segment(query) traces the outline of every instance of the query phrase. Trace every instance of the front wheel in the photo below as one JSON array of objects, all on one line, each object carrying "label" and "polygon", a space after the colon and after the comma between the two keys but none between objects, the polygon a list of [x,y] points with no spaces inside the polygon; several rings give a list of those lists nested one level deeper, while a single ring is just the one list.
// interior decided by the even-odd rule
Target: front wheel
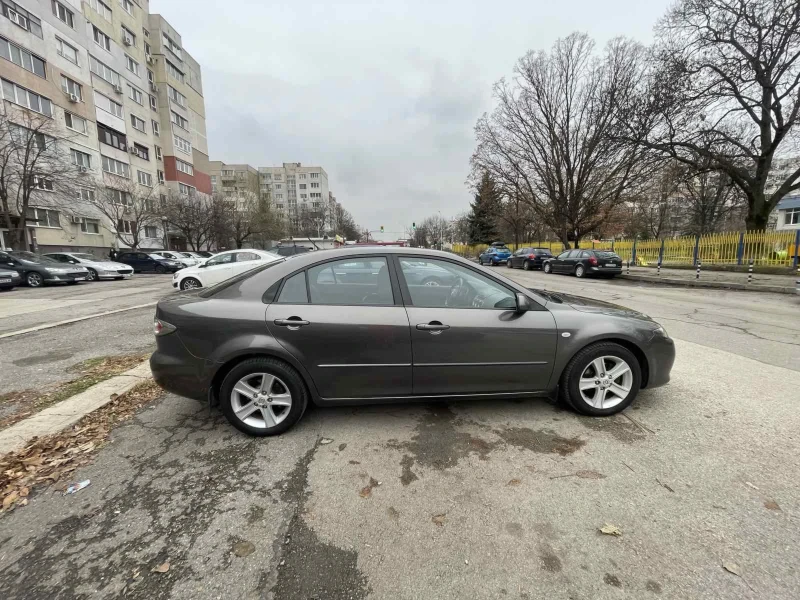
[{"label": "front wheel", "polygon": [[189,290],[198,288],[203,287],[199,280],[191,277],[187,277],[181,281],[180,288],[182,290]]},{"label": "front wheel", "polygon": [[506,262],[507,269],[508,268],[513,268],[512,262],[511,259],[508,259]]},{"label": "front wheel", "polygon": [[300,376],[292,367],[281,361],[271,358],[262,357],[245,360],[232,368],[223,381],[220,391],[220,404],[223,414],[234,427],[250,435],[261,437],[281,434],[298,422],[304,413],[308,400],[308,395],[305,385]]},{"label": "front wheel", "polygon": [[581,414],[595,416],[608,416],[622,411],[632,403],[638,393],[641,383],[641,368],[638,360],[632,352],[623,346],[610,342],[601,342],[587,347],[580,351],[570,360],[561,377],[559,393],[562,401]]},{"label": "front wheel", "polygon": [[155,272],[159,274],[165,274],[166,272],[166,270],[164,266],[162,265],[157,265],[155,268]]},{"label": "front wheel", "polygon": [[97,280],[98,276],[97,272],[93,269],[89,268],[88,271],[87,277],[87,281],[88,281],[92,282]]},{"label": "front wheel", "polygon": [[34,272],[29,272],[26,277],[26,282],[29,287],[40,287],[44,285],[44,281],[42,276],[38,273]]},{"label": "front wheel", "polygon": [[578,278],[583,278],[585,274],[585,269],[582,265],[578,265],[575,270],[575,276]]},{"label": "front wheel", "polygon": [[543,269],[544,273],[548,274],[552,273],[552,267],[550,263],[545,263],[543,267]]}]

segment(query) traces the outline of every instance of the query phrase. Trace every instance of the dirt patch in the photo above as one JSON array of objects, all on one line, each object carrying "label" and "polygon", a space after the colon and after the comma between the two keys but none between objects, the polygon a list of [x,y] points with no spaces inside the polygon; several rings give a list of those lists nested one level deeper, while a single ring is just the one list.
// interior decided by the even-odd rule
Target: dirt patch
[{"label": "dirt patch", "polygon": [[133,354],[92,358],[73,365],[65,370],[69,373],[73,373],[79,376],[68,381],[41,388],[10,392],[0,395],[0,429],[4,429],[41,410],[82,392],[96,384],[133,368],[146,359],[150,353]]},{"label": "dirt patch", "polygon": [[662,594],[662,585],[657,582],[653,580],[648,580],[645,587],[646,590],[656,594]]},{"label": "dirt patch", "polygon": [[607,418],[587,417],[577,419],[579,423],[588,429],[599,432],[609,434],[619,441],[628,444],[643,440],[648,437],[648,433],[644,431],[633,422],[614,417]]},{"label": "dirt patch", "polygon": [[12,362],[13,365],[22,367],[53,363],[68,359],[73,357],[75,353],[62,350],[57,350],[16,360]]},{"label": "dirt patch", "polygon": [[35,439],[24,449],[0,456],[0,513],[27,504],[27,497],[36,486],[57,484],[77,468],[91,461],[95,451],[106,443],[113,427],[133,416],[139,408],[163,395],[163,391],[154,381],[147,381],[137,385],[101,408],[84,417],[69,430]]},{"label": "dirt patch", "polygon": [[400,464],[402,468],[402,473],[400,477],[400,480],[403,486],[406,486],[419,478],[417,476],[411,469],[414,463],[414,459],[408,455],[404,455],[401,460]]},{"label": "dirt patch", "polygon": [[540,555],[540,559],[544,570],[551,573],[559,573],[562,569],[562,562],[558,556],[551,552],[546,552]]},{"label": "dirt patch", "polygon": [[617,576],[612,574],[606,573],[603,580],[607,584],[616,587],[622,587],[622,583]]},{"label": "dirt patch", "polygon": [[585,445],[586,441],[579,438],[565,438],[550,430],[541,430],[537,431],[527,428],[510,428],[501,430],[492,430],[509,445],[539,453],[555,453],[564,456],[574,453]]}]

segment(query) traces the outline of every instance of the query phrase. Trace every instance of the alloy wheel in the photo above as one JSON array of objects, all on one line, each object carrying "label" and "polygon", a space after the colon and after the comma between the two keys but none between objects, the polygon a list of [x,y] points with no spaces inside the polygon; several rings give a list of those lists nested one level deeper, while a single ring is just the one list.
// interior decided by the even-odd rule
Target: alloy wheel
[{"label": "alloy wheel", "polygon": [[292,406],[292,396],[286,384],[280,378],[268,373],[252,373],[240,379],[233,388],[231,395],[231,406],[233,413],[242,423],[258,429],[269,429],[279,424],[287,418]]},{"label": "alloy wheel", "polygon": [[629,394],[633,384],[633,373],[629,364],[624,360],[615,356],[603,356],[594,359],[584,370],[581,376],[578,387],[583,400],[592,407],[599,409],[607,409],[612,408],[625,400]]},{"label": "alloy wheel", "polygon": [[187,278],[182,281],[180,286],[182,290],[189,290],[194,289],[202,287],[201,286],[199,281],[193,278]]},{"label": "alloy wheel", "polygon": [[97,280],[98,276],[97,272],[93,269],[88,269],[87,280],[89,281],[93,281]]},{"label": "alloy wheel", "polygon": [[40,273],[32,272],[27,275],[26,279],[28,286],[33,287],[39,287],[43,285],[43,279]]},{"label": "alloy wheel", "polygon": [[549,263],[545,263],[543,269],[546,274],[550,274],[551,272],[552,267],[551,266]]},{"label": "alloy wheel", "polygon": [[583,266],[579,265],[576,269],[575,273],[576,277],[581,278],[584,276],[585,271]]}]

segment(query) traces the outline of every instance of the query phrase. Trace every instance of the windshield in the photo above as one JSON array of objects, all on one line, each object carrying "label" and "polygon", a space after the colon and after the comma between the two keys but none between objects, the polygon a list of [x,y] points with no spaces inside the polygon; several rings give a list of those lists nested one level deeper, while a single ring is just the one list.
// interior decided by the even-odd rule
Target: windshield
[{"label": "windshield", "polygon": [[165,256],[157,253],[150,253],[150,256],[155,259],[166,260],[172,260]]},{"label": "windshield", "polygon": [[93,261],[97,259],[92,254],[86,253],[72,253],[71,256],[81,260]]},{"label": "windshield", "polygon": [[33,253],[24,251],[13,251],[8,253],[10,255],[20,260],[32,263],[41,264],[60,264],[55,260],[47,257],[39,256]]},{"label": "windshield", "polygon": [[180,256],[181,256],[189,258],[194,258],[191,254],[187,253],[183,252],[185,253],[176,253]]}]

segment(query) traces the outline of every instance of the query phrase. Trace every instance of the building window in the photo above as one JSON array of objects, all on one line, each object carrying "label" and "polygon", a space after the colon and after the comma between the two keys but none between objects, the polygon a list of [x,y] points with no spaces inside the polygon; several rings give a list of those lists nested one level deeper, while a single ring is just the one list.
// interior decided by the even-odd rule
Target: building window
[{"label": "building window", "polygon": [[139,63],[134,60],[133,58],[126,54],[125,53],[126,68],[133,73],[138,76],[139,74]]},{"label": "building window", "polygon": [[275,174],[274,179],[276,181],[282,181],[282,175],[278,174]]},{"label": "building window", "polygon": [[159,195],[160,203],[160,208],[165,209],[167,205],[167,197],[164,193]]},{"label": "building window", "polygon": [[298,184],[299,189],[306,189],[307,187],[307,185],[305,184]]},{"label": "building window", "polygon": [[99,123],[97,124],[98,138],[100,142],[111,146],[123,151],[127,151],[127,143],[124,135],[109,128]]},{"label": "building window", "polygon": [[132,127],[142,132],[146,132],[146,126],[145,121],[131,113],[130,117]]},{"label": "building window", "polygon": [[173,111],[171,111],[171,121],[180,128],[188,130],[188,120],[184,118],[184,117]]},{"label": "building window", "polygon": [[101,94],[95,90],[95,106],[119,118],[123,118],[123,109],[122,105]]},{"label": "building window", "polygon": [[79,188],[77,191],[77,200],[87,202],[93,203],[95,200],[95,193],[93,189],[83,188]]},{"label": "building window", "polygon": [[281,193],[277,193],[279,194],[275,194],[276,201],[277,200],[282,200],[283,198],[283,194]]},{"label": "building window", "polygon": [[182,60],[182,52],[180,47],[167,35],[162,33],[163,40],[164,46],[178,58]]},{"label": "building window", "polygon": [[124,26],[124,25],[121,27],[122,33],[122,37],[124,45],[135,46],[136,44],[136,35]]},{"label": "building window", "polygon": [[176,102],[180,106],[186,108],[186,97],[169,84],[168,86],[168,94],[169,98]]},{"label": "building window", "polygon": [[150,238],[157,238],[158,236],[158,232],[156,227],[154,226],[145,226],[145,237]]},{"label": "building window", "polygon": [[100,234],[100,227],[99,220],[95,219],[81,218],[79,225],[81,233],[94,234]]},{"label": "building window", "polygon": [[109,36],[108,36],[95,26],[93,26],[93,36],[95,43],[107,51],[111,51],[111,40]]},{"label": "building window", "polygon": [[315,179],[319,178],[319,173],[310,173],[310,177],[311,179]]},{"label": "building window", "polygon": [[62,90],[65,94],[77,96],[78,100],[83,101],[82,92],[82,86],[73,80],[63,75],[61,77],[61,84]]},{"label": "building window", "polygon": [[153,187],[152,178],[152,174],[141,171],[137,171],[137,176],[138,182],[142,185],[149,187]]},{"label": "building window", "polygon": [[34,175],[33,177],[32,186],[34,189],[46,191],[53,191],[53,181],[47,178]]},{"label": "building window", "polygon": [[80,167],[91,168],[91,155],[87,153],[74,149],[70,149],[72,164]]},{"label": "building window", "polygon": [[166,60],[167,71],[170,76],[182,83],[184,82],[184,73],[178,69],[168,60]]},{"label": "building window", "polygon": [[56,0],[52,0],[52,6],[53,14],[60,20],[67,24],[70,28],[74,28],[73,13],[62,4]]},{"label": "building window", "polygon": [[129,98],[135,102],[141,105],[143,104],[143,93],[139,90],[133,86],[127,83]]},{"label": "building window", "polygon": [[277,190],[283,189],[282,188],[282,184],[275,184],[274,188]]},{"label": "building window", "polygon": [[308,194],[301,193],[300,196],[301,200],[306,200],[308,196],[306,195]]},{"label": "building window", "polygon": [[179,192],[187,195],[192,196],[195,194],[196,188],[193,187],[182,183],[178,184],[179,188]]},{"label": "building window", "polygon": [[180,171],[189,175],[193,175],[193,166],[190,164],[176,158],[176,170]]},{"label": "building window", "polygon": [[65,121],[66,127],[74,131],[84,134],[88,133],[87,132],[86,120],[81,117],[77,116],[65,111]]},{"label": "building window", "polygon": [[228,177],[233,177],[235,173],[235,171],[233,170],[223,170],[222,173],[223,176]]},{"label": "building window", "polygon": [[101,156],[102,160],[102,165],[103,171],[126,178],[130,178],[130,172],[128,164],[106,156]]},{"label": "building window", "polygon": [[52,117],[52,105],[49,99],[34,93],[5,79],[2,79],[2,86],[3,98],[42,114],[48,117]]},{"label": "building window", "polygon": [[41,38],[43,38],[41,26],[41,21],[30,13],[10,0],[3,0],[2,7],[3,15],[8,18],[11,22]]},{"label": "building window", "polygon": [[155,136],[159,136],[160,134],[160,127],[158,122],[154,120],[151,120],[151,121],[153,132]]},{"label": "building window", "polygon": [[117,232],[122,233],[131,234],[135,229],[135,222],[127,220],[119,219],[117,223]]},{"label": "building window", "polygon": [[302,173],[298,174],[298,179],[303,180],[307,179],[306,178],[306,174]]},{"label": "building window", "polygon": [[129,206],[130,204],[129,194],[121,190],[110,188],[106,188],[108,189],[108,193],[112,203],[122,206]]},{"label": "building window", "polygon": [[92,56],[90,56],[90,71],[115,86],[119,86],[120,82],[120,78],[118,73]]},{"label": "building window", "polygon": [[56,39],[57,54],[62,57],[71,62],[77,65],[78,64],[78,52],[76,48],[70,45],[59,38]]},{"label": "building window", "polygon": [[149,100],[150,106],[152,110],[156,111],[158,110],[157,101],[156,97],[152,95],[149,95]]},{"label": "building window", "polygon": [[165,179],[164,172],[158,169],[157,174],[159,184],[163,184],[165,183]]},{"label": "building window", "polygon": [[46,78],[45,61],[29,52],[23,48],[12,43],[3,37],[0,37],[0,56],[29,71],[43,78]]},{"label": "building window", "polygon": [[121,0],[121,4],[124,10],[131,15],[133,15],[134,7],[134,3],[129,0]]},{"label": "building window", "polygon": [[320,184],[318,183],[313,183],[313,182],[310,184],[311,188],[319,188],[320,186]]},{"label": "building window", "polygon": [[313,198],[321,198],[321,193],[310,193],[310,197]]},{"label": "building window", "polygon": [[100,0],[90,0],[89,3],[92,8],[105,19],[110,22],[112,21],[112,12],[110,7]]},{"label": "building window", "polygon": [[149,149],[145,146],[141,145],[137,143],[134,143],[133,147],[136,155],[140,158],[144,160],[149,160]]},{"label": "building window", "polygon": [[26,213],[26,221],[33,221],[33,226],[40,227],[48,227],[55,228],[60,227],[60,220],[58,211],[40,208],[28,207]]},{"label": "building window", "polygon": [[187,154],[192,155],[192,147],[191,142],[173,133],[173,138],[174,144],[176,148]]},{"label": "building window", "polygon": [[155,150],[155,155],[157,160],[162,160],[162,151],[160,146],[154,146]]},{"label": "building window", "polygon": [[795,225],[800,224],[800,208],[794,208],[786,210],[784,223],[787,225]]}]

